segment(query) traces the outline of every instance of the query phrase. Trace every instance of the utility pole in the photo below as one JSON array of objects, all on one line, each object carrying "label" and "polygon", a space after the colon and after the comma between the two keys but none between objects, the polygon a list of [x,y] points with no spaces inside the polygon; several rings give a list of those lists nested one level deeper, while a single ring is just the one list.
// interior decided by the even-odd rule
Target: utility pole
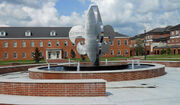
[{"label": "utility pole", "polygon": [[146,60],[146,30],[144,30],[145,37],[144,38],[144,60]]}]

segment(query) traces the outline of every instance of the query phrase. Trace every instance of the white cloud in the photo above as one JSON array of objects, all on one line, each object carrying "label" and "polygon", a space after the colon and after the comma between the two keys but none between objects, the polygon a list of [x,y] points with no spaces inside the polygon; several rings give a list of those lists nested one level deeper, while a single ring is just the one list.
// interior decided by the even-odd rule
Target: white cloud
[{"label": "white cloud", "polygon": [[[130,35],[134,35],[142,32],[145,28],[144,24],[148,24],[148,25],[151,29],[156,27],[160,27],[170,25],[175,25],[179,23],[180,23],[180,4],[179,0],[90,0],[91,3],[95,3],[98,4],[102,17],[103,22],[106,26],[106,24],[112,25],[115,29],[118,32]],[[60,26],[58,27],[65,26],[69,26],[80,25],[84,24],[86,11],[85,9],[84,14],[77,13],[72,11],[71,15],[67,16],[61,15],[61,10],[59,11],[55,8],[56,2],[56,0],[2,0],[4,1],[0,1],[0,26]],[[86,0],[79,0],[76,2],[86,3]]]}]

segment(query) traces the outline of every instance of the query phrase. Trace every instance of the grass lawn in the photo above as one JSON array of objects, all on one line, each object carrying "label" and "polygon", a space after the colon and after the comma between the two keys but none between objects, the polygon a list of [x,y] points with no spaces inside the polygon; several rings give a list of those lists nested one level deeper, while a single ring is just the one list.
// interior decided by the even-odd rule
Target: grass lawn
[{"label": "grass lawn", "polygon": [[[35,64],[35,61],[31,60],[17,60],[15,61],[0,61],[0,65],[11,65],[13,63],[28,64]],[[41,60],[43,61],[40,61],[40,63],[45,63],[45,60]]]},{"label": "grass lawn", "polygon": [[148,55],[147,57],[148,59],[159,58],[165,58],[163,59],[168,58],[179,58],[180,60],[180,55]]},{"label": "grass lawn", "polygon": [[[104,57],[99,60],[104,61],[107,59],[109,61],[114,61],[121,60],[125,60],[129,58],[130,57]],[[80,58],[71,58],[71,60],[74,60],[76,62],[81,61],[79,62],[90,62],[89,58],[85,58],[85,60],[84,61]]]}]

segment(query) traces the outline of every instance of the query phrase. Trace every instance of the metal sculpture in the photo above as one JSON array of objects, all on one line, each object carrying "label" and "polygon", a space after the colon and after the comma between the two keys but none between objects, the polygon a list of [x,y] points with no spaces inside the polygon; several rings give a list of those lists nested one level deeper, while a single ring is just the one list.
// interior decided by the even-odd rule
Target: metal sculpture
[{"label": "metal sculpture", "polygon": [[[71,41],[71,42],[75,44],[75,42],[76,38],[80,38],[80,37],[85,39],[85,43],[84,45],[80,43],[77,44],[77,51],[82,55],[83,55],[87,54],[90,60],[94,65],[98,66],[101,54],[104,54],[108,53],[109,49],[109,43],[113,41],[115,32],[114,31],[112,27],[108,25],[104,26],[103,25],[100,13],[97,5],[90,5],[88,11],[85,24],[85,28],[84,26],[76,26],[72,27],[69,33],[69,37]],[[104,35],[106,38],[107,36],[109,40],[104,41]]]}]

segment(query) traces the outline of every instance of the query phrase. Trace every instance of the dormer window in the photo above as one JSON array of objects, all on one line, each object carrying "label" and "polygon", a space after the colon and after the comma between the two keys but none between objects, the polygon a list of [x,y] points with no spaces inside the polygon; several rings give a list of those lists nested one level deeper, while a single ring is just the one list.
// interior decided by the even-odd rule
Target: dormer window
[{"label": "dormer window", "polygon": [[56,32],[55,31],[51,31],[50,34],[50,36],[56,36]]},{"label": "dormer window", "polygon": [[31,31],[26,31],[25,34],[25,36],[31,36],[32,32],[31,34]]},{"label": "dormer window", "polygon": [[1,31],[0,34],[0,36],[6,36],[6,32],[5,31]]}]

